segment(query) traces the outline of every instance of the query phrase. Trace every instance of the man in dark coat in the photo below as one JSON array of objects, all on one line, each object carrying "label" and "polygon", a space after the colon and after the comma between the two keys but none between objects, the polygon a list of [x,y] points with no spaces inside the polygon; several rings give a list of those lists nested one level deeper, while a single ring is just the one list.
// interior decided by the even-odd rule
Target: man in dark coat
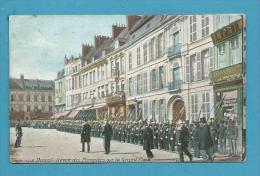
[{"label": "man in dark coat", "polygon": [[15,127],[16,133],[16,137],[17,137],[15,142],[15,146],[13,147],[17,148],[21,146],[21,142],[23,133],[22,132],[22,128],[20,124],[20,122],[19,120]]},{"label": "man in dark coat", "polygon": [[152,129],[150,125],[149,126],[145,120],[144,122],[145,128],[143,132],[143,148],[146,152],[147,157],[149,160],[154,157],[154,156],[151,150],[152,149],[154,148],[153,143],[153,133]]},{"label": "man in dark coat", "polygon": [[107,122],[109,121],[106,121],[105,124],[104,129],[102,133],[104,137],[104,142],[105,154],[109,154],[110,152],[110,144],[111,138],[113,134],[112,126]]},{"label": "man in dark coat", "polygon": [[200,127],[198,122],[193,123],[195,124],[195,126],[192,131],[192,132],[193,148],[195,157],[199,158],[200,156],[200,152],[199,143],[200,139],[199,141],[200,129]]},{"label": "man in dark coat", "polygon": [[189,151],[188,149],[189,141],[189,131],[188,129],[183,122],[179,122],[177,129],[177,131],[178,151],[180,159],[180,162],[184,162],[184,154],[182,153],[184,153],[189,157],[190,163],[192,160],[192,155]]},{"label": "man in dark coat", "polygon": [[[209,125],[207,125],[206,118],[201,118],[200,121],[200,127],[199,142],[199,146],[200,150],[204,150],[206,152],[207,158],[209,161],[213,161],[213,157],[211,156],[211,152],[210,150],[213,146],[213,141],[211,137],[211,133]],[[205,159],[206,159],[205,155],[204,158]]]},{"label": "man in dark coat", "polygon": [[85,123],[84,123],[82,128],[81,135],[82,151],[83,152],[85,152],[85,141],[87,144],[87,152],[90,152],[90,143],[91,139],[90,137],[91,131],[91,127],[89,123],[87,122]]},{"label": "man in dark coat", "polygon": [[218,129],[218,133],[220,145],[220,152],[224,154],[226,151],[226,135],[227,129],[225,125],[224,121],[221,121],[220,126]]}]

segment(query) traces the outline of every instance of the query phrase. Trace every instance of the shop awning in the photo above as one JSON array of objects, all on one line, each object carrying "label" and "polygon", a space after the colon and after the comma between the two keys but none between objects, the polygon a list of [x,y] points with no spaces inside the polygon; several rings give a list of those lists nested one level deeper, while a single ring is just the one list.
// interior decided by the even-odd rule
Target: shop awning
[{"label": "shop awning", "polygon": [[96,109],[106,107],[108,105],[105,103],[99,103],[101,104],[96,104],[91,108],[89,109]]},{"label": "shop awning", "polygon": [[91,105],[87,106],[82,106],[77,108],[77,110],[80,110],[78,111],[82,110],[86,110],[92,107]]},{"label": "shop awning", "polygon": [[52,119],[58,119],[66,116],[70,111],[65,111],[63,112],[55,113],[52,117]]},{"label": "shop awning", "polygon": [[74,119],[77,115],[79,112],[78,110],[73,110],[75,111],[72,111],[68,114],[66,118],[70,119]]},{"label": "shop awning", "polygon": [[89,110],[81,110],[78,114],[75,119],[78,120],[95,120],[96,118],[96,111],[93,109]]}]

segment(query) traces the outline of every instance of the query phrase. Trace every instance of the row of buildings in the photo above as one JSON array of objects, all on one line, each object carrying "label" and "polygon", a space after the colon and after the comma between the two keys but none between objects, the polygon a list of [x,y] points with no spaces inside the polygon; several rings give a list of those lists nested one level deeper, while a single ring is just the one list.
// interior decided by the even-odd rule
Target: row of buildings
[{"label": "row of buildings", "polygon": [[219,120],[234,119],[241,127],[244,118],[243,111],[245,106],[244,85],[245,72],[244,65],[245,50],[244,29],[244,17],[240,15],[157,15],[153,16],[126,16],[126,25],[112,25],[112,37],[98,35],[94,37],[94,46],[87,44],[82,44],[82,55],[78,57],[64,57],[64,68],[58,74],[55,84],[55,118],[66,117],[73,118],[129,120],[151,119],[155,121],[162,121],[169,120],[174,121],[183,120],[191,122],[198,121],[200,117],[213,118]]}]

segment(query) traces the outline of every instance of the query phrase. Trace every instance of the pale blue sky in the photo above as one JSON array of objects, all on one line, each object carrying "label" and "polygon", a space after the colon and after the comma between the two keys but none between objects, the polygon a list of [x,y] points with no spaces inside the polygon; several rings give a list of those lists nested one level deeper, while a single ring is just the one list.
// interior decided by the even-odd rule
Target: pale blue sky
[{"label": "pale blue sky", "polygon": [[118,23],[122,24],[126,24],[126,16],[100,16],[87,16],[80,16],[9,16],[10,60],[10,77],[18,77],[22,74],[24,74],[25,78],[40,79],[55,79],[57,72],[64,67],[64,58],[65,54],[68,56],[72,55],[79,56],[81,53],[81,49],[82,43],[87,43],[94,44],[94,35],[106,35],[111,36],[112,28],[112,24]]}]

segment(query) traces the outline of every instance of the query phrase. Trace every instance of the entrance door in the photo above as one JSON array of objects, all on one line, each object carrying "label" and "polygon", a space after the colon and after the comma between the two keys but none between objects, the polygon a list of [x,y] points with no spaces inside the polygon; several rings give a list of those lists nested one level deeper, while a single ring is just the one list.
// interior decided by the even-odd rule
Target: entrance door
[{"label": "entrance door", "polygon": [[173,116],[173,122],[177,122],[179,120],[185,121],[186,120],[185,115],[185,109],[184,102],[181,100],[177,100],[173,105],[173,110],[172,108]]}]

